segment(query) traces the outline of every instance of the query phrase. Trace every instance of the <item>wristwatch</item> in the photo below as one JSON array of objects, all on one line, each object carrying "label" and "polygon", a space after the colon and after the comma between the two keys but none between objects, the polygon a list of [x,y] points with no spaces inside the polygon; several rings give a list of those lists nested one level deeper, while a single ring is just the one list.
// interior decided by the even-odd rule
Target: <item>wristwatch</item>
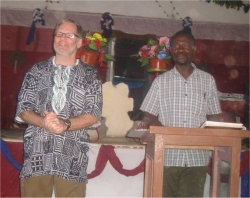
[{"label": "wristwatch", "polygon": [[64,123],[67,127],[65,131],[68,131],[71,126],[71,121],[67,119],[66,120],[65,118]]}]

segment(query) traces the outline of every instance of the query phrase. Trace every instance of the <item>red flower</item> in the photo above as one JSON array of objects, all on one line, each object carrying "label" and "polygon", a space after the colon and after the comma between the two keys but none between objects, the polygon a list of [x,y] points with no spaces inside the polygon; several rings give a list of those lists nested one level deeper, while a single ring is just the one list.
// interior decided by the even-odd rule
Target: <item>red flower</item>
[{"label": "red flower", "polygon": [[89,45],[90,44],[90,40],[89,40],[85,38],[84,38],[82,42],[82,45],[85,46]]},{"label": "red flower", "polygon": [[100,40],[95,40],[96,47],[99,49],[101,49],[101,44]]}]

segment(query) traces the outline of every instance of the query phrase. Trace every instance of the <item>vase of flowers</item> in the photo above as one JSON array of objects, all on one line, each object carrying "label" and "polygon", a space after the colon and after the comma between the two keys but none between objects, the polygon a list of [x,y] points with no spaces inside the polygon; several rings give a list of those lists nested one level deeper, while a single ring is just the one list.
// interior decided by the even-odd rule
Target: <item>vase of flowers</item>
[{"label": "vase of flowers", "polygon": [[167,59],[166,59],[150,58],[149,60],[150,66],[148,70],[148,72],[160,72],[167,71],[166,67],[167,65]]},{"label": "vase of flowers", "polygon": [[150,72],[159,72],[168,70],[166,69],[168,62],[171,58],[169,51],[170,45],[170,40],[168,37],[164,36],[165,37],[158,37],[157,39],[153,39],[151,38],[147,41],[147,45],[145,45],[140,48],[137,56],[141,57],[137,60],[140,62],[141,62],[141,66],[145,66],[149,64],[150,66],[151,67],[147,70]]},{"label": "vase of flowers", "polygon": [[99,65],[100,67],[107,68],[106,62],[109,61],[113,61],[115,60],[114,57],[107,53],[107,48],[109,40],[107,38],[103,38],[101,34],[97,33],[92,34],[90,31],[87,32],[83,34],[83,39],[82,46],[78,51],[76,56],[81,59],[81,61],[93,66]]},{"label": "vase of flowers", "polygon": [[92,51],[82,50],[80,60],[81,58],[81,61],[88,64],[92,66],[94,66],[98,65],[99,57],[100,57],[99,53]]}]

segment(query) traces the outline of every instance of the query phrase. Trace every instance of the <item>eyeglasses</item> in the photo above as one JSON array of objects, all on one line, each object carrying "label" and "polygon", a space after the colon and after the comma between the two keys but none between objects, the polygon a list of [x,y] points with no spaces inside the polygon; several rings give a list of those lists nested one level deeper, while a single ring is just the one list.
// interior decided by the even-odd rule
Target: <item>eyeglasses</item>
[{"label": "eyeglasses", "polygon": [[68,38],[72,39],[76,37],[80,38],[81,37],[73,33],[66,33],[59,32],[55,33],[55,36],[58,37],[63,37],[64,34],[66,38]]}]

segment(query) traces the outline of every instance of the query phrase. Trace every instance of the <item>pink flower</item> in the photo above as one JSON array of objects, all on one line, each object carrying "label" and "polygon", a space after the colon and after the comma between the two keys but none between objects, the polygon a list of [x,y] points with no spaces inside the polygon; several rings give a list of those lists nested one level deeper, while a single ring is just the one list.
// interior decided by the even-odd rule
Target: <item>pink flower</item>
[{"label": "pink flower", "polygon": [[139,51],[139,55],[144,58],[148,58],[151,54],[153,52],[150,51],[150,47],[149,47],[146,45],[145,45],[141,47]]},{"label": "pink flower", "polygon": [[159,45],[157,44],[156,44],[152,46],[151,45],[150,50],[154,53],[154,55],[157,50]]},{"label": "pink flower", "polygon": [[158,38],[159,44],[163,44],[164,45],[169,42],[169,38],[165,36],[166,37],[160,37]]},{"label": "pink flower", "polygon": [[161,49],[167,51],[165,52],[169,52],[170,45],[169,41],[171,40],[169,38],[165,36],[166,37],[162,37],[158,38],[159,44],[161,47]]}]

